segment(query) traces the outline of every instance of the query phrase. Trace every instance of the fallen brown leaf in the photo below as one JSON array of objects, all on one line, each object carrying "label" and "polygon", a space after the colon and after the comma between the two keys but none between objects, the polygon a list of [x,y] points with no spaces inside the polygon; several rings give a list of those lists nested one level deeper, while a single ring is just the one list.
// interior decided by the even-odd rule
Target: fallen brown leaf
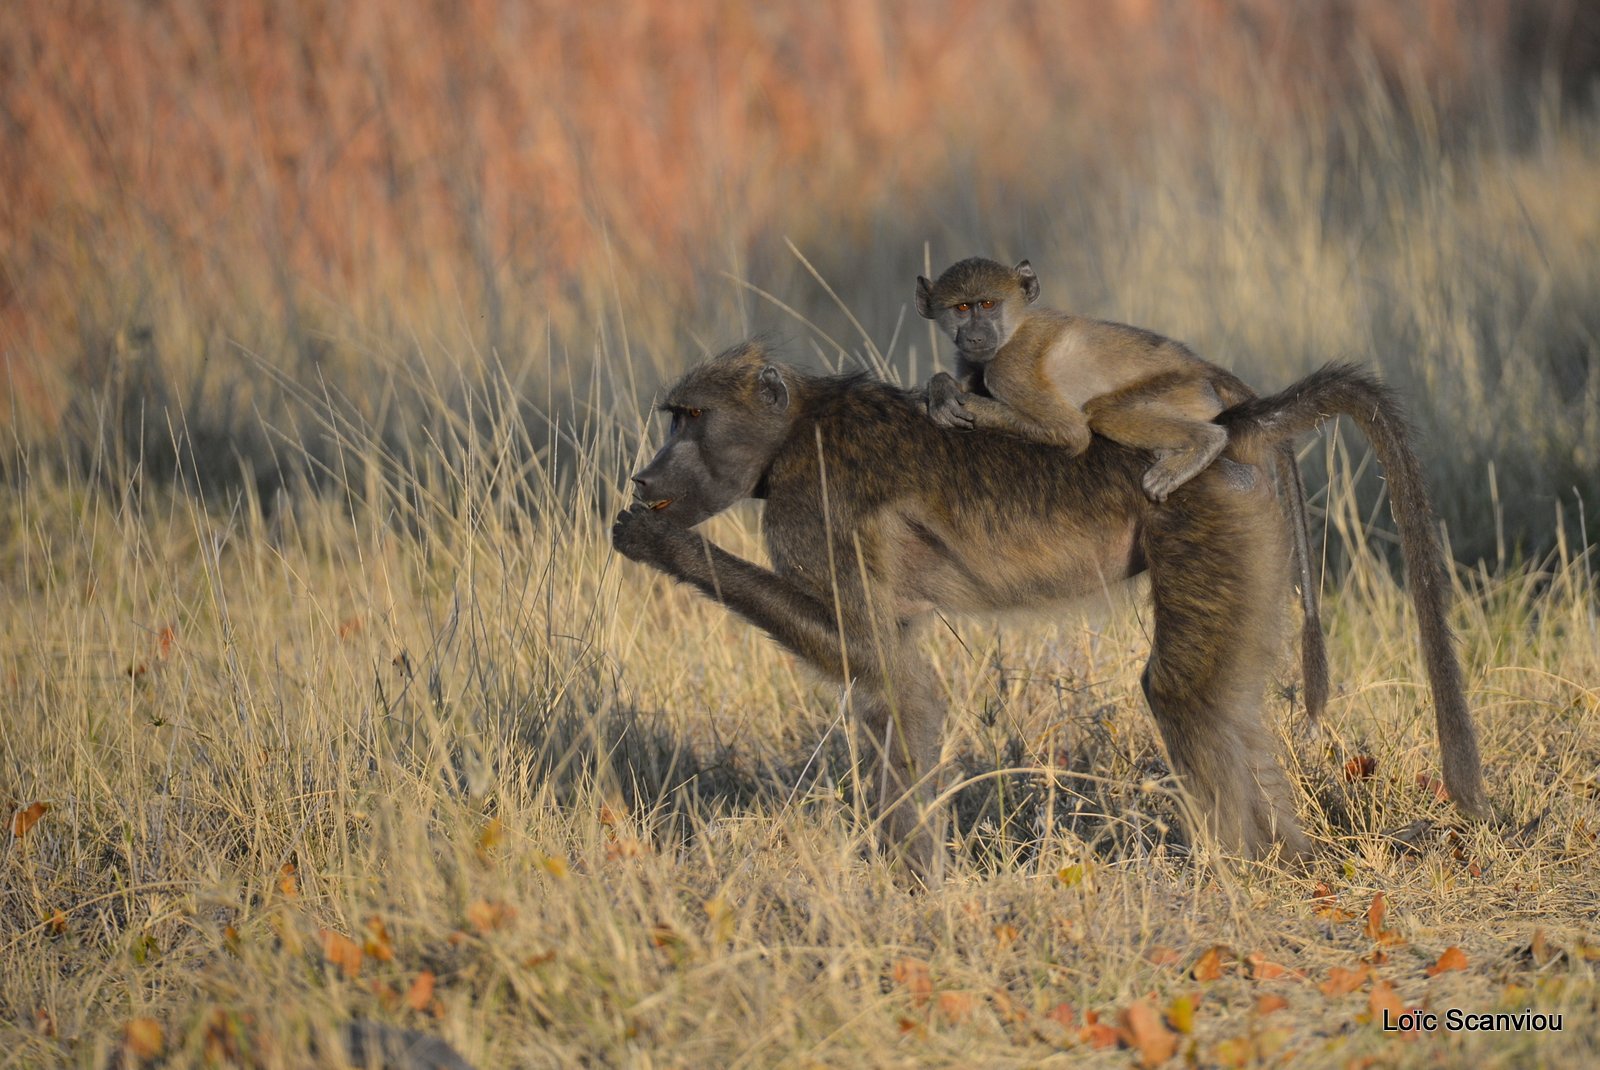
[{"label": "fallen brown leaf", "polygon": [[1256,980],[1273,980],[1287,978],[1297,980],[1306,980],[1305,975],[1299,971],[1290,969],[1267,959],[1259,953],[1252,953],[1245,958],[1249,978]]},{"label": "fallen brown leaf", "polygon": [[1364,984],[1371,973],[1370,967],[1364,965],[1355,968],[1347,969],[1339,967],[1331,968],[1328,979],[1319,986],[1319,991],[1326,997],[1330,999],[1356,991]]},{"label": "fallen brown leaf", "polygon": [[1444,951],[1433,965],[1428,967],[1424,972],[1430,977],[1451,971],[1464,970],[1468,969],[1468,960],[1463,951],[1457,946],[1451,946]]},{"label": "fallen brown leaf", "polygon": [[954,991],[940,992],[935,1001],[935,1013],[947,1024],[961,1024],[970,1018],[979,1003],[977,997],[970,992]]},{"label": "fallen brown leaf", "polygon": [[1364,754],[1353,757],[1346,762],[1344,768],[1344,775],[1347,782],[1353,782],[1372,778],[1376,772],[1377,762],[1374,756]]},{"label": "fallen brown leaf", "polygon": [[352,980],[358,976],[361,970],[363,955],[361,947],[353,940],[335,931],[323,928],[319,930],[324,956],[331,964],[336,965],[347,980]]},{"label": "fallen brown leaf", "polygon": [[1149,1068],[1158,1066],[1170,1059],[1177,1049],[1178,1036],[1166,1026],[1159,1012],[1145,999],[1139,999],[1130,1004],[1118,1017],[1123,1041],[1137,1053],[1141,1066]]},{"label": "fallen brown leaf", "polygon": [[1384,1012],[1387,1011],[1388,1021],[1393,1022],[1405,1011],[1405,1005],[1393,988],[1388,982],[1374,978],[1369,996],[1368,1012],[1372,1022],[1379,1023],[1385,1021]]},{"label": "fallen brown leaf", "polygon": [[931,973],[928,964],[922,960],[908,957],[896,961],[892,968],[892,977],[895,982],[905,987],[912,997],[914,1006],[922,1007],[930,1000],[932,993]]},{"label": "fallen brown leaf", "polygon": [[129,1021],[124,1031],[123,1045],[126,1052],[140,1060],[153,1060],[161,1054],[164,1046],[163,1030],[161,1024],[153,1018],[145,1017],[137,1017]]},{"label": "fallen brown leaf", "polygon": [[1177,965],[1182,961],[1180,954],[1173,948],[1163,945],[1157,945],[1148,949],[1144,956],[1147,961],[1154,965],[1163,967]]},{"label": "fallen brown leaf", "polygon": [[405,1005],[418,1013],[424,1012],[433,1001],[436,979],[433,971],[423,970],[412,983],[404,998]]},{"label": "fallen brown leaf", "polygon": [[1259,996],[1254,1003],[1254,1012],[1259,1016],[1264,1016],[1288,1007],[1289,1003],[1285,998],[1279,995],[1269,993]]},{"label": "fallen brown leaf", "polygon": [[1211,981],[1219,979],[1223,974],[1225,967],[1231,966],[1236,959],[1230,948],[1219,944],[1211,947],[1191,967],[1190,974],[1196,981]]},{"label": "fallen brown leaf", "polygon": [[14,815],[12,821],[12,832],[14,837],[20,840],[32,829],[50,808],[49,804],[42,802],[35,802],[25,808],[17,811]]}]

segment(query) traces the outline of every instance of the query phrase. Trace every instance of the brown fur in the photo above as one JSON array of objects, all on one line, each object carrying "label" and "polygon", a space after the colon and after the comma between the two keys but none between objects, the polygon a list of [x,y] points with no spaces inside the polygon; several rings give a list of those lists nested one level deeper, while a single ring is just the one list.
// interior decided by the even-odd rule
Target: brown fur
[{"label": "brown fur", "polygon": [[[668,395],[668,408],[701,414],[679,425],[656,459],[636,478],[644,502],[619,515],[612,537],[619,551],[694,586],[762,628],[823,673],[851,684],[855,714],[877,751],[872,774],[886,837],[919,870],[930,873],[940,855],[927,807],[945,711],[914,635],[936,610],[998,611],[1090,596],[1147,568],[1150,573],[1155,628],[1143,685],[1163,740],[1208,833],[1229,850],[1252,856],[1308,853],[1261,710],[1281,631],[1285,528],[1270,483],[1253,467],[1227,458],[1201,472],[1164,503],[1152,503],[1136,486],[1145,455],[1100,437],[1080,456],[1002,435],[948,435],[924,419],[919,396],[862,377],[818,378],[770,362],[759,345],[746,344],[689,372]],[[770,570],[735,557],[688,529],[731,489],[735,496],[765,496],[763,527],[772,562]],[[1278,427],[1270,401],[1229,424],[1253,458],[1302,425]],[[717,469],[720,451],[702,443],[734,440],[750,446],[749,459]],[[1458,675],[1432,677],[1438,703],[1463,705]],[[1380,442],[1380,458],[1404,466],[1407,447],[1402,434]],[[1437,560],[1413,565],[1419,576],[1438,570]],[[1458,740],[1445,740],[1446,754],[1466,755]]]},{"label": "brown fur", "polygon": [[[922,316],[935,320],[958,345],[957,376],[937,375],[928,387],[928,414],[937,425],[951,429],[995,430],[1079,452],[1088,447],[1092,433],[1156,455],[1141,481],[1152,500],[1160,501],[1212,463],[1227,445],[1227,433],[1213,421],[1223,409],[1256,395],[1235,375],[1196,356],[1187,346],[1145,329],[1029,307],[1037,299],[1040,285],[1027,260],[1013,268],[976,256],[955,263],[934,282],[918,278],[917,307]],[[1286,519],[1293,529],[1292,553],[1303,612],[1301,642],[1305,705],[1311,720],[1321,717],[1329,690],[1327,657],[1311,564],[1303,486],[1293,449],[1285,443],[1274,462],[1284,490]]]}]

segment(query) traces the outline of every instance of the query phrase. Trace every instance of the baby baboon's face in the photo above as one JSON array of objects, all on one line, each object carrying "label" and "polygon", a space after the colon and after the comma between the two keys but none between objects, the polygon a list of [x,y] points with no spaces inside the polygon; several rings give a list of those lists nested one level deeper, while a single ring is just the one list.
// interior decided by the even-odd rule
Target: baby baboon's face
[{"label": "baby baboon's face", "polygon": [[993,359],[1000,348],[1008,342],[1022,320],[1027,305],[1038,297],[1040,283],[1026,259],[1013,268],[985,258],[968,258],[949,267],[935,283],[919,276],[916,298],[919,314],[934,321],[955,343],[961,356],[971,363],[983,364]]}]

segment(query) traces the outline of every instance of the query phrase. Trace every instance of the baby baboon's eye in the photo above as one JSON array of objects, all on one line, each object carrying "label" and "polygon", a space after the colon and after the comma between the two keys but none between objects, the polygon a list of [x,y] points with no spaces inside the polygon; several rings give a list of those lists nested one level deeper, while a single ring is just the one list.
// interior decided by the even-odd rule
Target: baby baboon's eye
[{"label": "baby baboon's eye", "polygon": [[995,303],[992,299],[987,299],[980,302],[980,307],[985,310],[989,310],[993,308]]},{"label": "baby baboon's eye", "polygon": [[957,312],[968,312],[971,308],[971,303],[963,302],[955,305],[954,307]]}]

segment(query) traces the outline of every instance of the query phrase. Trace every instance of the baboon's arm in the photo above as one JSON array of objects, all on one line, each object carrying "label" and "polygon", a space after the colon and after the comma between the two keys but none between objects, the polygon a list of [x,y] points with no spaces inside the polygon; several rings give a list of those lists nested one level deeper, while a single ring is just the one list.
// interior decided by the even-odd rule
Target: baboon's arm
[{"label": "baboon's arm", "polygon": [[[678,528],[643,506],[635,506],[619,515],[613,529],[613,545],[627,557],[653,567],[705,594],[768,633],[786,648],[830,676],[856,675],[871,668],[863,656],[858,664],[846,662],[846,645],[840,644],[839,617],[832,605],[788,578],[732,554],[694,532]],[[857,647],[864,655],[866,646]]]},{"label": "baboon's arm", "polygon": [[1050,402],[1044,412],[1025,411],[996,399],[968,393],[961,398],[962,408],[972,416],[974,430],[994,430],[1012,434],[1040,443],[1067,448],[1076,454],[1086,450],[1092,436],[1088,422],[1081,409],[1055,398],[1038,400]]}]

